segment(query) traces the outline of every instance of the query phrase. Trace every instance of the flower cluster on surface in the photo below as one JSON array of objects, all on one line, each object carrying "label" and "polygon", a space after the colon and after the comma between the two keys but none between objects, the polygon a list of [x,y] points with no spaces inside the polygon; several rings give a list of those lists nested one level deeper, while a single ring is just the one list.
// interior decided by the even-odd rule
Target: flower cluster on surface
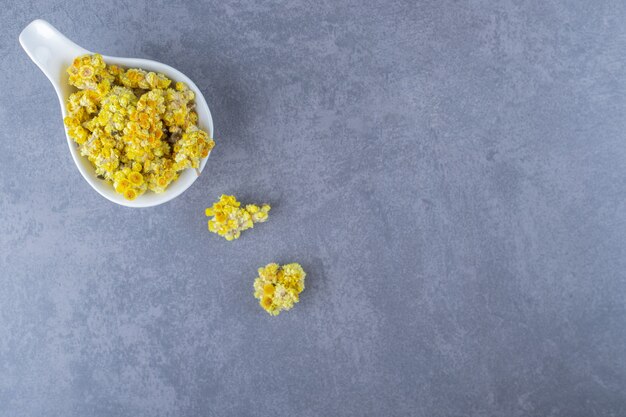
[{"label": "flower cluster on surface", "polygon": [[301,266],[297,263],[288,264],[281,266],[275,263],[271,263],[257,270],[259,275],[254,282],[254,296],[259,300],[259,304],[270,314],[276,316],[282,311],[290,310],[299,300],[299,294],[304,290],[304,281],[306,274]]},{"label": "flower cluster on surface", "polygon": [[111,183],[116,191],[131,201],[148,190],[158,193],[163,192],[171,182],[177,179],[180,172],[187,168],[198,168],[201,160],[207,156],[215,144],[208,134],[197,126],[198,115],[194,110],[194,93],[182,82],[177,83],[171,88],[172,81],[163,75],[134,68],[124,69],[114,65],[107,65],[100,54],[78,56],[68,69],[69,83],[80,90],[70,95],[66,106],[68,115],[64,120],[69,136],[78,144],[81,155],[86,156],[95,168],[97,175]]},{"label": "flower cluster on surface", "polygon": [[240,202],[238,202],[234,196],[222,195],[219,200],[210,207],[205,209],[205,213],[207,217],[212,217],[208,222],[208,230],[221,236],[230,241],[239,238],[242,231],[252,228],[255,223],[260,223],[265,222],[268,218],[268,214],[271,207],[267,204],[260,206],[249,204],[242,208]]}]

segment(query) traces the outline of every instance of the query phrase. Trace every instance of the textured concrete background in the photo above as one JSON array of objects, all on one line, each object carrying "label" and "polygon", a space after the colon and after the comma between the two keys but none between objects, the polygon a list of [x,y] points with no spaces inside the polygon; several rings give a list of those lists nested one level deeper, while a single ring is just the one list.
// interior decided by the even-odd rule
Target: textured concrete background
[{"label": "textured concrete background", "polygon": [[[626,416],[626,2],[398,1],[179,2],[161,1],[30,1],[4,3],[1,13],[0,64],[4,87],[0,108],[0,416],[110,417],[207,416]],[[57,99],[49,83],[18,46],[18,32],[34,18],[44,18],[86,48],[112,55],[152,58],[180,68],[201,87],[213,112],[218,141],[203,175],[181,198],[156,208],[139,210],[119,207],[103,199],[80,177],[67,149]],[[308,273],[307,288],[295,309],[274,319],[261,310],[251,292],[257,267],[272,261],[301,263]],[[272,203],[271,219],[231,244],[207,232],[203,209],[222,193],[234,193],[244,201]]]}]

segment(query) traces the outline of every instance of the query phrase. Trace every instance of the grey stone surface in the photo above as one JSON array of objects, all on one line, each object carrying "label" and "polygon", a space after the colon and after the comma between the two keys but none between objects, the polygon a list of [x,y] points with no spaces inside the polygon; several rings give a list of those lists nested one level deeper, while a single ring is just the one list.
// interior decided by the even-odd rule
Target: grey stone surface
[{"label": "grey stone surface", "polygon": [[[322,1],[82,1],[31,0],[4,4],[0,13],[0,66],[4,87],[0,105],[0,412],[0,416],[426,416],[626,416],[626,3],[622,1]],[[20,30],[34,18],[46,19],[81,45],[108,55],[145,57],[171,64],[190,76],[204,92],[214,116],[218,143],[201,178],[178,199],[153,209],[127,209],[104,200],[81,178],[68,153],[56,96],[45,78],[16,42]],[[272,261],[301,263],[308,273],[305,292],[295,309],[274,319],[262,311],[251,294],[256,268]],[[271,219],[230,244],[207,231],[203,209],[224,192],[246,201],[272,203]]]}]

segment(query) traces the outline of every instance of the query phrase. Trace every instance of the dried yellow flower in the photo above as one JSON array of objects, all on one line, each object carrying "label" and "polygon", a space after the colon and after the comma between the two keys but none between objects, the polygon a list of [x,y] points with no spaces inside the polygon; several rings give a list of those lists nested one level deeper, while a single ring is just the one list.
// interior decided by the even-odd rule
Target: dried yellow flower
[{"label": "dried yellow flower", "polygon": [[158,193],[163,192],[171,182],[177,179],[180,172],[187,168],[198,168],[201,160],[206,157],[214,145],[214,141],[196,125],[198,117],[194,110],[194,93],[182,82],[175,83],[175,88],[168,88],[172,82],[165,75],[134,68],[125,70],[114,65],[107,65],[100,54],[78,56],[68,69],[69,83],[80,90],[70,95],[66,105],[68,116],[63,119],[69,135],[78,145],[81,155],[86,156],[94,166],[97,174],[112,184],[116,191],[131,201],[148,190]]},{"label": "dried yellow flower", "polygon": [[259,269],[258,272],[259,276],[254,280],[254,296],[259,300],[259,304],[271,315],[277,315],[282,311],[291,309],[295,303],[299,302],[299,295],[304,289],[304,282],[306,274],[302,268],[298,263],[293,263],[280,266],[275,263],[271,263]]},{"label": "dried yellow flower", "polygon": [[268,214],[271,207],[267,203],[260,207],[256,205],[246,205],[245,208],[240,208],[240,204],[234,196],[222,195],[219,201],[213,204],[213,206],[205,210],[205,216],[213,218],[208,221],[208,230],[212,232],[216,233],[230,241],[239,238],[242,231],[252,228],[255,223],[265,222],[268,218]]}]

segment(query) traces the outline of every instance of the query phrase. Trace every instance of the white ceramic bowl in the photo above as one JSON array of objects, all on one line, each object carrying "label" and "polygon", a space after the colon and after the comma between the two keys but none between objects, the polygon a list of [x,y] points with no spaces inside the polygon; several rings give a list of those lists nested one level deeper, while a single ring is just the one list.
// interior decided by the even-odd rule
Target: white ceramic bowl
[{"label": "white ceramic bowl", "polygon": [[[43,20],[34,20],[20,33],[19,40],[21,45],[29,56],[48,78],[54,87],[60,102],[63,119],[67,114],[65,104],[70,94],[77,90],[68,84],[68,77],[65,71],[71,64],[76,56],[92,53],[68,39],[49,23]],[[132,201],[127,200],[121,195],[115,192],[111,184],[97,178],[93,167],[86,157],[81,156],[75,143],[67,134],[66,128],[66,136],[71,155],[78,169],[86,181],[101,195],[112,202],[129,207],[146,207],[155,206],[166,202],[178,196],[191,186],[205,166],[208,156],[201,161],[198,172],[192,168],[184,170],[176,181],[172,182],[164,192],[159,194],[149,191]],[[179,71],[167,65],[151,60],[131,58],[122,58],[103,55],[105,62],[125,67],[132,67],[162,73],[175,82],[180,81],[185,82],[195,94],[196,111],[198,115],[198,126],[209,133],[213,137],[213,123],[209,108],[200,90],[189,78]]]}]

